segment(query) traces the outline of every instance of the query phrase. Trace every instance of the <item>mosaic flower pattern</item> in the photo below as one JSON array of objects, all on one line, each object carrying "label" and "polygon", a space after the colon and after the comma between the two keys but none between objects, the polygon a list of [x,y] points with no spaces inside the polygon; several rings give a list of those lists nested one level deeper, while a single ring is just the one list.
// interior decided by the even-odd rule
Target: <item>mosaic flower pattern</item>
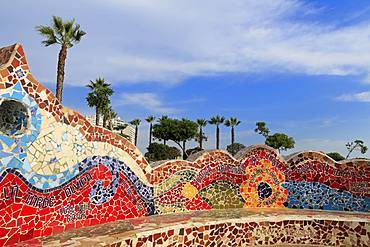
[{"label": "mosaic flower pattern", "polygon": [[186,198],[190,200],[194,198],[198,193],[198,191],[196,187],[189,183],[186,183],[183,187],[182,191],[182,195]]},{"label": "mosaic flower pattern", "polygon": [[246,181],[243,182],[240,187],[240,192],[242,196],[245,201],[245,207],[283,207],[283,204],[286,200],[288,194],[288,190],[287,190],[280,185],[285,181],[285,177],[283,173],[278,169],[268,160],[261,160],[253,165],[248,165],[246,168]]}]

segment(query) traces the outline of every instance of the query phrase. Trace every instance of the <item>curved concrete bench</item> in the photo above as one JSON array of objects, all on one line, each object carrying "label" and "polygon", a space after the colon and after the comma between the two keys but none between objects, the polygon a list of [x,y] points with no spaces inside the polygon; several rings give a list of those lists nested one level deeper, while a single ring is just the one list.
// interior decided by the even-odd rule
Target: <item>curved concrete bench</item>
[{"label": "curved concrete bench", "polygon": [[27,242],[24,244],[41,244],[45,246],[169,246],[284,246],[290,245],[309,246],[368,246],[369,240],[368,234],[370,219],[369,214],[318,211],[275,209],[228,209],[224,210],[218,210],[202,211],[146,217],[109,223],[67,231],[47,237]]},{"label": "curved concrete bench", "polygon": [[[343,222],[357,233],[337,237],[338,243],[363,243],[369,240],[368,215],[370,208],[370,171],[369,160],[351,160],[338,163],[320,152],[308,151],[298,153],[286,160],[273,149],[263,145],[252,146],[242,151],[235,157],[221,150],[203,152],[184,160],[164,161],[152,167],[134,145],[124,138],[98,126],[91,125],[81,114],[62,106],[50,91],[35,80],[31,74],[21,45],[16,44],[0,49],[0,230],[0,246],[57,234],[88,226],[109,230],[102,224],[136,218],[150,221],[167,214],[194,211],[204,211],[205,220],[212,209],[249,209],[253,208],[312,209],[364,212],[363,222],[338,221],[338,227],[333,225],[336,233]],[[315,229],[326,232],[328,225],[315,223]],[[226,228],[208,234],[223,234]],[[242,217],[246,224],[251,221],[246,217]],[[287,211],[293,217],[296,211]],[[172,214],[167,219],[179,217]],[[249,213],[241,210],[240,214]],[[300,226],[298,220],[294,225]],[[159,232],[167,228],[159,228]],[[151,239],[157,239],[156,234]]]}]

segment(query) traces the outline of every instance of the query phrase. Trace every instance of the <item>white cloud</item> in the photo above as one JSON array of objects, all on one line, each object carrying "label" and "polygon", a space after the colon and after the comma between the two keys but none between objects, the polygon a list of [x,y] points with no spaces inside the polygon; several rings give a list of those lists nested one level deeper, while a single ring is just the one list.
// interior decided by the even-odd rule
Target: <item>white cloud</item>
[{"label": "white cloud", "polygon": [[[82,13],[80,8],[73,10],[63,7],[69,0],[54,5],[46,4],[41,1],[33,2],[19,0],[19,4],[27,11],[32,8],[46,9],[40,13],[35,23],[16,25],[19,32],[19,27],[33,29],[42,19],[49,20],[50,14],[56,12],[60,15],[71,16],[75,15],[84,30],[88,33],[81,43],[69,51],[67,63],[66,83],[80,85],[100,74],[113,83],[128,82],[160,82],[168,84],[177,83],[189,77],[199,75],[210,75],[228,72],[254,72],[277,71],[312,74],[339,75],[370,75],[370,69],[370,25],[370,21],[339,27],[313,21],[317,11],[325,11],[320,8],[316,9],[299,0],[203,0],[163,0],[159,1],[137,0],[79,1],[84,5]],[[54,81],[57,51],[41,48],[37,42],[32,42],[37,49],[26,47],[26,51],[33,50],[31,61],[36,75],[45,80]],[[10,31],[4,30],[8,35],[17,35]],[[37,35],[33,34],[32,39],[41,39]],[[305,20],[306,15],[311,18]]]},{"label": "white cloud", "polygon": [[178,110],[174,108],[165,106],[165,105],[160,98],[160,97],[155,94],[151,93],[122,93],[120,99],[115,103],[118,105],[133,105],[142,107],[148,109],[149,111],[154,113],[169,114],[177,112]]},{"label": "white cloud", "polygon": [[358,93],[350,94],[344,94],[337,97],[335,98],[339,101],[350,102],[370,102],[370,91],[367,91]]}]

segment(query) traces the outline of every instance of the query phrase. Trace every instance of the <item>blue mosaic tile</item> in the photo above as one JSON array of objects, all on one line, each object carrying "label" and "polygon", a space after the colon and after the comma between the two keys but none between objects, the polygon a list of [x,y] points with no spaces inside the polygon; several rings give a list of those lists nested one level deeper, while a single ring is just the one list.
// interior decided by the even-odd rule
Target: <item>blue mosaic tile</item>
[{"label": "blue mosaic tile", "polygon": [[313,209],[332,210],[345,211],[357,211],[370,212],[370,198],[366,197],[355,196],[348,192],[331,188],[329,186],[316,182],[286,182],[281,185],[288,190],[289,194],[287,199],[285,205],[290,208]]}]

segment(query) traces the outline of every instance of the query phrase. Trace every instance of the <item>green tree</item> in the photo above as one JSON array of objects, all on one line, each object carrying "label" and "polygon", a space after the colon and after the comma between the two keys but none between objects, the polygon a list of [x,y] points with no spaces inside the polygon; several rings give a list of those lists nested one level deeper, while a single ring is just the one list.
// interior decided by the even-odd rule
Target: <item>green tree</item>
[{"label": "green tree", "polygon": [[[158,122],[160,126],[161,127],[156,129],[156,136],[153,135],[153,131],[152,130],[152,135],[157,139],[161,141],[162,139],[165,146],[168,139],[169,141],[168,136],[168,129],[170,128],[170,124],[169,117],[165,115],[164,115],[160,118],[159,118],[157,122]],[[156,126],[158,126],[157,124]],[[154,126],[153,127],[154,129]]]},{"label": "green tree", "polygon": [[234,143],[227,146],[227,151],[234,156],[237,153],[244,148],[245,148],[245,145],[244,145],[240,143]]},{"label": "green tree", "polygon": [[110,88],[110,84],[106,83],[104,79],[99,77],[94,81],[90,80],[90,83],[86,86],[91,89],[86,98],[89,107],[95,107],[96,111],[96,125],[98,126],[99,124],[101,111],[105,109],[110,105],[110,101],[109,97],[113,94],[114,91]]},{"label": "green tree", "polygon": [[225,118],[218,115],[217,115],[213,117],[212,116],[209,122],[210,124],[215,125],[216,125],[216,149],[219,149],[220,133],[219,125],[220,125],[224,122]]},{"label": "green tree", "polygon": [[234,144],[235,140],[235,127],[239,125],[242,122],[240,121],[236,118],[235,117],[231,117],[231,118],[226,120],[225,123],[225,124],[227,127],[231,127],[231,144]]},{"label": "green tree", "polygon": [[207,125],[207,120],[205,119],[197,119],[196,122],[199,128],[198,141],[199,139],[199,147],[202,151],[203,147],[203,141],[205,136],[203,132],[203,128]]},{"label": "green tree", "polygon": [[351,153],[356,150],[360,151],[363,155],[364,154],[367,152],[368,148],[364,143],[362,140],[356,140],[352,142],[348,142],[346,145],[347,151],[348,149],[348,155],[347,153],[346,159],[348,159]]},{"label": "green tree", "polygon": [[120,135],[125,138],[130,140],[130,141],[133,141],[131,140],[130,139],[130,136],[123,133],[123,130],[128,127],[128,124],[121,124],[119,125],[114,127],[114,130],[120,131],[119,135]]},{"label": "green tree", "polygon": [[265,137],[265,139],[267,138],[270,132],[270,130],[266,127],[266,123],[264,122],[257,122],[256,125],[256,129],[254,131],[259,134],[260,134]]},{"label": "green tree", "polygon": [[[179,145],[183,152],[183,159],[187,159],[188,155],[186,151],[186,142],[192,139],[196,138],[197,134],[198,126],[196,122],[183,118],[178,123],[178,129],[177,133],[173,131],[173,138],[169,139],[173,141]],[[181,144],[182,141],[182,146]]]},{"label": "green tree", "polygon": [[153,127],[153,136],[158,139],[163,140],[171,140],[177,144],[181,149],[183,153],[183,157],[185,160],[187,156],[186,149],[186,142],[196,137],[198,127],[196,123],[187,119],[180,119],[182,120],[167,118],[159,121]]},{"label": "green tree", "polygon": [[340,153],[336,152],[331,152],[326,154],[331,158],[336,161],[340,161],[345,159],[345,157],[343,157]]},{"label": "green tree", "polygon": [[275,133],[275,134],[267,136],[265,143],[265,144],[278,150],[280,154],[281,149],[282,150],[287,150],[293,148],[294,148],[295,142],[293,138],[286,135],[287,134],[279,133]]},{"label": "green tree", "polygon": [[128,127],[128,124],[121,124],[116,126],[115,125],[114,130],[120,131],[121,134],[123,134],[123,130]]},{"label": "green tree", "polygon": [[58,44],[62,47],[59,52],[57,70],[57,75],[56,96],[60,103],[62,99],[63,86],[65,70],[65,63],[67,56],[67,50],[75,44],[79,43],[81,39],[86,33],[80,29],[80,25],[75,23],[75,19],[69,20],[64,22],[61,17],[53,16],[52,19],[52,25],[50,26],[41,25],[36,27],[36,31],[44,37],[47,38],[41,42],[47,47],[51,45]]},{"label": "green tree", "polygon": [[175,159],[181,156],[180,150],[174,147],[170,147],[167,145],[156,143],[151,143],[147,149],[148,151],[149,152],[145,153],[145,158],[150,162],[158,161],[163,160]]},{"label": "green tree", "polygon": [[134,142],[135,146],[137,145],[138,133],[138,126],[140,125],[141,121],[140,119],[135,119],[129,122],[130,124],[135,126],[135,138]]},{"label": "green tree", "polygon": [[111,105],[106,106],[108,107],[103,108],[102,112],[103,116],[103,127],[110,129],[108,130],[113,130],[113,119],[117,117],[117,115],[114,111]]},{"label": "green tree", "polygon": [[155,117],[153,116],[148,116],[145,120],[150,124],[149,133],[149,147],[152,142],[152,137],[153,123],[155,119]]}]

